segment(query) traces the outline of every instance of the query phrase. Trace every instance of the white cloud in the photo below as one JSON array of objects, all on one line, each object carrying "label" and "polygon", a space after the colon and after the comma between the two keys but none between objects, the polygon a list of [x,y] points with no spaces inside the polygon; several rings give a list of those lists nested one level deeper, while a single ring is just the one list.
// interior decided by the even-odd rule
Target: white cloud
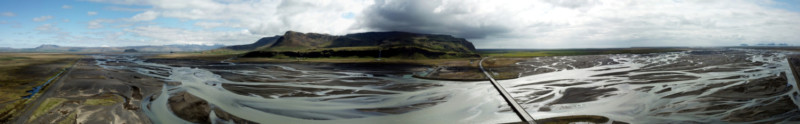
[{"label": "white cloud", "polygon": [[88,0],[86,1],[98,2],[111,3],[118,4],[135,5],[146,5],[148,2],[148,0]]},{"label": "white cloud", "polygon": [[110,6],[108,7],[103,8],[105,9],[115,11],[119,11],[134,12],[145,11],[148,9],[144,8],[130,8],[114,6]]},{"label": "white cloud", "polygon": [[[287,30],[336,34],[342,34],[367,31],[383,31],[394,30],[424,33],[449,34],[468,38],[480,48],[553,48],[576,47],[614,47],[674,45],[687,46],[735,45],[742,43],[755,43],[767,41],[800,44],[800,23],[800,13],[772,7],[777,2],[765,1],[726,0],[686,1],[664,0],[638,1],[562,0],[420,0],[385,1],[379,0],[312,1],[308,0],[265,0],[261,1],[239,0],[216,1],[208,0],[90,0],[90,1],[129,5],[142,5],[152,7],[132,17],[127,21],[150,21],[160,17],[197,21],[194,26],[206,28],[223,27],[245,29],[252,35],[236,34],[243,36],[268,36],[282,34]],[[204,35],[201,31],[184,31],[180,29],[161,28],[162,27],[137,27],[127,32],[138,32],[140,36],[166,41],[172,40],[189,41],[226,42],[221,40],[197,39],[173,39],[159,35],[140,32],[146,30],[167,31],[179,36],[183,32],[185,36]],[[346,18],[341,15],[351,13],[353,18]]]},{"label": "white cloud", "polygon": [[87,27],[89,29],[95,29],[102,28],[104,27],[103,23],[113,23],[117,21],[110,19],[97,19],[95,20],[89,21]]},{"label": "white cloud", "polygon": [[69,9],[74,8],[72,6],[68,5],[62,5],[62,8],[65,9]]},{"label": "white cloud", "polygon": [[0,20],[0,24],[6,25],[12,28],[22,28],[22,23],[21,23],[17,21],[12,21]]},{"label": "white cloud", "polygon": [[98,12],[92,11],[88,11],[87,14],[89,16],[93,16],[98,14]]},{"label": "white cloud", "polygon": [[[222,2],[218,1],[196,0],[150,0],[144,1],[126,0],[120,1],[92,0],[92,1],[131,5],[151,5],[152,9],[132,17],[131,20],[151,20],[159,17],[174,18],[190,20],[201,20],[196,25],[208,28],[217,27],[230,27],[247,29],[256,35],[264,35],[268,36],[282,34],[287,30],[291,30],[305,32],[316,32],[334,34],[343,34],[355,32],[363,32],[364,30],[353,27],[355,20],[342,17],[342,14],[351,13],[355,16],[359,16],[364,7],[372,3],[372,0],[331,1],[297,0],[286,1],[278,0],[248,1],[230,1]],[[221,24],[218,22],[227,22]]]},{"label": "white cloud", "polygon": [[101,28],[103,27],[102,22],[101,22],[97,20],[93,20],[93,21],[88,22],[87,28],[90,29],[96,29]]},{"label": "white cloud", "polygon": [[35,28],[35,30],[40,31],[60,31],[60,28],[58,28],[54,26],[51,24],[45,24],[41,25]]},{"label": "white cloud", "polygon": [[58,27],[54,24],[43,24],[41,25],[36,27],[35,30],[38,31],[39,34],[53,34],[57,36],[63,36],[70,35],[70,32],[64,31],[62,31],[62,29]]},{"label": "white cloud", "polygon": [[61,21],[66,22],[70,22],[70,20],[68,19],[64,19]]},{"label": "white cloud", "polygon": [[41,17],[36,17],[31,20],[38,22],[39,22],[48,20],[54,18],[51,16],[39,16]]},{"label": "white cloud", "polygon": [[0,15],[4,16],[13,17],[11,16],[16,16],[16,14],[12,12],[2,12],[4,13],[0,13]]},{"label": "white cloud", "polygon": [[148,21],[155,20],[159,15],[159,13],[152,11],[145,11],[147,12],[140,13],[131,17],[131,20],[134,21]]},{"label": "white cloud", "polygon": [[224,27],[242,27],[240,26],[236,26],[237,24],[238,23],[218,22],[197,22],[193,25],[205,28],[209,28]]},{"label": "white cloud", "polygon": [[229,45],[238,44],[245,44],[253,42],[261,37],[252,35],[249,31],[245,30],[239,31],[197,31],[187,30],[176,28],[168,28],[157,26],[144,26],[142,27],[137,27],[130,29],[126,29],[123,31],[139,36],[151,38],[149,42],[153,44],[163,45],[170,44],[225,44]]},{"label": "white cloud", "polygon": [[486,48],[556,48],[579,47],[618,47],[641,46],[704,46],[737,45],[741,43],[750,43],[767,41],[800,43],[794,39],[800,38],[800,30],[800,22],[790,20],[799,20],[800,16],[797,12],[791,12],[770,7],[756,1],[722,1],[718,0],[702,1],[674,1],[668,0],[646,1],[551,0],[529,1],[493,1],[489,0],[457,1],[442,0],[438,1],[421,0],[387,1],[377,0],[376,4],[367,9],[361,19],[363,24],[373,30],[395,30],[430,33],[452,34],[461,37],[467,37],[479,47]]}]

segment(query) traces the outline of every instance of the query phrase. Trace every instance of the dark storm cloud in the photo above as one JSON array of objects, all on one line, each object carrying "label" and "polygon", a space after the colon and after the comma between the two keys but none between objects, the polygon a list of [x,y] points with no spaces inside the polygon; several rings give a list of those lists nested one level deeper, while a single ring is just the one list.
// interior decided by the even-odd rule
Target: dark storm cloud
[{"label": "dark storm cloud", "polygon": [[368,7],[364,10],[364,15],[361,20],[363,25],[371,29],[387,31],[403,31],[421,33],[444,34],[448,34],[466,38],[483,38],[490,35],[499,34],[510,32],[512,28],[499,24],[495,21],[478,18],[476,18],[474,11],[479,8],[473,4],[469,4],[462,1],[423,0],[408,0],[394,1],[376,0],[374,4]]}]

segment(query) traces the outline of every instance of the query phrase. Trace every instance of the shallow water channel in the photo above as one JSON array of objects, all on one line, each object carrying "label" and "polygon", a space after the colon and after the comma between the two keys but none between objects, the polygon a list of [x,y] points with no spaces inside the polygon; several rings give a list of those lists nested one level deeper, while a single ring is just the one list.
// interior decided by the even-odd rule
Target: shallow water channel
[{"label": "shallow water channel", "polygon": [[[382,69],[363,69],[304,67],[300,65],[271,64],[213,63],[195,63],[190,60],[176,60],[172,62],[142,60],[133,55],[95,55],[97,65],[106,68],[130,70],[179,84],[171,85],[165,84],[161,92],[147,96],[141,106],[154,123],[190,123],[170,109],[169,98],[178,93],[184,92],[206,101],[210,107],[248,121],[266,123],[499,123],[520,121],[505,104],[502,98],[487,81],[442,81],[411,78],[405,73]],[[797,89],[785,58],[787,52],[728,49],[633,55],[599,55],[593,56],[614,60],[607,62],[584,61],[578,58],[587,56],[548,57],[532,58],[516,64],[523,70],[532,71],[551,68],[554,72],[525,76],[515,79],[499,81],[525,109],[536,119],[574,115],[601,115],[616,121],[637,123],[676,122],[697,122],[704,123],[727,122],[783,122],[799,120]],[[212,110],[207,119],[215,123],[231,123],[232,121],[221,118]],[[135,63],[127,66],[106,64],[114,62]]]}]

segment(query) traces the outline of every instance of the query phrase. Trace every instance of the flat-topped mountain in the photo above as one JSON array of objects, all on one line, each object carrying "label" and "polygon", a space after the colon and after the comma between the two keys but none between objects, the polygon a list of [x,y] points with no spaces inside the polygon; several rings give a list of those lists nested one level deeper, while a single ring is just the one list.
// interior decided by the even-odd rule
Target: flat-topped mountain
[{"label": "flat-topped mountain", "polygon": [[[472,43],[462,38],[458,38],[447,35],[421,34],[405,32],[373,32],[350,34],[340,36],[315,33],[303,33],[291,31],[287,31],[283,36],[270,37],[266,37],[253,44],[239,46],[250,48],[255,48],[254,51],[246,53],[243,57],[298,57],[319,58],[342,57],[383,57],[388,58],[392,57],[407,58],[449,58],[472,57],[479,57]],[[274,40],[271,44],[261,40]],[[264,46],[255,47],[256,44],[264,44]],[[232,49],[230,46],[225,48]]]}]

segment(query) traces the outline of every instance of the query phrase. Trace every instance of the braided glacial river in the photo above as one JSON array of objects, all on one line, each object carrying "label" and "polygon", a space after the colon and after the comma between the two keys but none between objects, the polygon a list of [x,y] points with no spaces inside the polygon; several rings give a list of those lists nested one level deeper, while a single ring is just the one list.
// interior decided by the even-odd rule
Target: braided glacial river
[{"label": "braided glacial river", "polygon": [[[786,59],[788,52],[720,49],[714,50],[631,55],[627,54],[612,55],[546,57],[531,58],[517,63],[523,73],[547,71],[533,75],[520,74],[520,78],[499,81],[531,116],[536,119],[575,115],[595,115],[604,116],[616,121],[635,123],[718,123],[741,122],[749,123],[766,122],[770,123],[793,122],[800,120],[798,90]],[[188,94],[205,101],[210,108],[210,112],[201,119],[214,123],[235,123],[231,118],[262,123],[480,123],[503,123],[520,121],[488,81],[442,81],[411,78],[409,73],[386,70],[326,68],[303,67],[299,65],[273,64],[215,63],[198,65],[188,64],[172,64],[156,61],[142,60],[134,56],[98,56],[97,62],[100,67],[129,70],[165,80],[175,84],[164,84],[162,91],[145,98],[141,104],[144,112],[154,123],[193,123],[177,115],[183,111],[170,108],[170,98],[182,93]],[[119,61],[135,63],[131,66],[114,66],[105,64]]]}]

